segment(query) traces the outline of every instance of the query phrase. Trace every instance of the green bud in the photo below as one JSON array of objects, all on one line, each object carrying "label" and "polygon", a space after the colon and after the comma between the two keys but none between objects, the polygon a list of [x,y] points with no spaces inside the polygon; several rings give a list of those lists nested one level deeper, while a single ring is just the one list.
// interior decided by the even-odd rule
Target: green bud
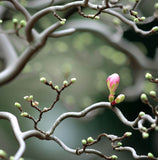
[{"label": "green bud", "polygon": [[14,160],[14,157],[12,156],[10,156],[10,160]]},{"label": "green bud", "polygon": [[48,109],[49,108],[45,107],[44,106],[43,111],[47,111]]},{"label": "green bud", "polygon": [[143,132],[142,135],[143,138],[146,139],[149,137],[149,133],[145,132]]},{"label": "green bud", "polygon": [[4,21],[0,19],[0,24],[4,23],[2,22]]},{"label": "green bud", "polygon": [[146,113],[141,111],[139,114],[139,116],[144,116],[145,114]]},{"label": "green bud", "polygon": [[68,81],[64,80],[66,81],[63,81],[64,86],[67,86],[68,85]]},{"label": "green bud", "polygon": [[57,91],[59,88],[59,86],[57,85],[54,87]]},{"label": "green bud", "polygon": [[14,105],[18,108],[21,108],[21,104],[17,102],[16,101]]},{"label": "green bud", "polygon": [[13,17],[12,21],[15,25],[16,24],[18,23],[18,19],[14,18]]},{"label": "green bud", "polygon": [[150,73],[146,73],[145,76],[146,79],[151,80],[153,78],[151,74]]},{"label": "green bud", "polygon": [[117,159],[118,157],[116,155],[112,155],[111,158],[113,160]]},{"label": "green bud", "polygon": [[148,154],[149,159],[150,158],[154,158],[153,154],[150,152]]},{"label": "green bud", "polygon": [[141,17],[140,20],[143,21],[146,19],[145,17]]},{"label": "green bud", "polygon": [[158,26],[154,26],[156,27],[153,27],[151,31],[153,32],[157,32],[158,30]]},{"label": "green bud", "polygon": [[84,146],[87,142],[85,139],[82,139],[82,143]]},{"label": "green bud", "polygon": [[125,95],[123,94],[119,94],[121,95],[118,95],[116,99],[115,100],[115,101],[117,104],[123,102],[125,98]]},{"label": "green bud", "polygon": [[88,143],[91,143],[95,140],[91,137],[88,137],[87,140]]},{"label": "green bud", "polygon": [[156,127],[156,124],[151,124],[151,127],[154,128]]},{"label": "green bud", "polygon": [[117,143],[118,146],[122,146],[122,143],[120,142]]},{"label": "green bud", "polygon": [[132,132],[126,132],[124,135],[124,136],[129,137],[132,135]]},{"label": "green bud", "polygon": [[154,9],[158,9],[158,3],[155,3],[154,7],[156,8]]},{"label": "green bud", "polygon": [[20,23],[20,24],[22,27],[26,26],[26,21],[25,20],[21,20]]},{"label": "green bud", "polygon": [[114,18],[113,21],[114,24],[116,25],[120,25],[120,20],[118,18]]},{"label": "green bud", "polygon": [[71,82],[74,83],[76,80],[76,78],[71,78]]},{"label": "green bud", "polygon": [[42,83],[46,83],[47,81],[45,77],[41,77],[40,80]]},{"label": "green bud", "polygon": [[96,21],[97,20],[101,18],[99,16],[95,16]]},{"label": "green bud", "polygon": [[134,22],[139,22],[139,19],[138,18],[134,18]]},{"label": "green bud", "polygon": [[27,117],[29,114],[26,112],[21,112],[20,116],[21,115],[23,117]]},{"label": "green bud", "polygon": [[156,97],[156,92],[154,91],[150,91],[149,95],[150,93],[150,96],[155,97]]},{"label": "green bud", "polygon": [[60,24],[64,25],[66,21],[66,19],[62,19],[60,22]]},{"label": "green bud", "polygon": [[147,128],[145,127],[140,128],[144,131],[147,131]]},{"label": "green bud", "polygon": [[142,101],[142,102],[146,104],[148,101],[147,95],[144,93],[142,93],[140,97]]},{"label": "green bud", "polygon": [[138,12],[134,11],[132,11],[132,15],[136,16],[137,14],[138,16]]},{"label": "green bud", "polygon": [[33,100],[33,95],[30,95],[29,98],[31,100]]},{"label": "green bud", "polygon": [[0,158],[6,159],[7,157],[7,153],[5,151],[0,149]]}]

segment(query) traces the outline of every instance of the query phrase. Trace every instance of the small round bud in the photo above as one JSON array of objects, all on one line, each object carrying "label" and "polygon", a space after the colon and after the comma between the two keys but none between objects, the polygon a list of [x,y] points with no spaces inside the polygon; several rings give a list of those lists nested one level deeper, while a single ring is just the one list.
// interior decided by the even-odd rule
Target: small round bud
[{"label": "small round bud", "polygon": [[20,116],[21,115],[23,117],[27,117],[29,114],[26,112],[21,112]]},{"label": "small round bud", "polygon": [[37,101],[35,101],[34,104],[35,106],[39,106],[39,102]]},{"label": "small round bud", "polygon": [[33,95],[30,95],[29,98],[31,100],[33,100]]},{"label": "small round bud", "polygon": [[118,146],[122,146],[122,143],[120,142],[117,143]]},{"label": "small round bud", "polygon": [[156,97],[156,92],[154,91],[150,91],[149,95],[150,93],[150,96],[155,97]]},{"label": "small round bud", "polygon": [[119,94],[121,95],[118,95],[116,99],[115,100],[115,101],[117,104],[123,102],[125,98],[125,95],[123,94]]},{"label": "small round bud", "polygon": [[57,91],[59,88],[59,86],[57,85],[54,87]]},{"label": "small round bud", "polygon": [[19,23],[18,22],[18,19],[14,18],[13,18],[12,22],[15,24]]},{"label": "small round bud", "polygon": [[158,26],[154,26],[156,27],[153,27],[151,31],[153,32],[157,32],[158,30]]},{"label": "small round bud", "polygon": [[21,108],[21,104],[17,102],[16,101],[14,105],[18,108]]},{"label": "small round bud", "polygon": [[42,83],[46,83],[47,81],[45,77],[41,77],[40,80]]},{"label": "small round bud", "polygon": [[139,22],[139,19],[138,18],[134,18],[134,22]]},{"label": "small round bud", "polygon": [[95,16],[96,21],[97,20],[101,18],[99,16]]},{"label": "small round bud", "polygon": [[20,23],[20,24],[22,27],[26,26],[26,21],[25,20],[21,20]]},{"label": "small round bud", "polygon": [[126,137],[130,137],[132,134],[132,132],[127,132],[123,135]]},{"label": "small round bud", "polygon": [[140,97],[142,101],[142,102],[146,104],[148,101],[147,95],[144,93],[142,93]]},{"label": "small round bud", "polygon": [[146,139],[149,137],[149,133],[145,132],[143,132],[142,135],[143,138]]},{"label": "small round bud", "polygon": [[114,95],[109,95],[108,99],[110,103],[111,101],[111,104],[114,100]]},{"label": "small round bud", "polygon": [[11,155],[9,160],[14,160],[14,157],[12,156]]},{"label": "small round bud", "polygon": [[153,128],[157,127],[156,126],[155,122],[154,124],[151,124],[152,129]]},{"label": "small round bud", "polygon": [[135,16],[138,15],[138,12],[134,11],[132,11],[131,14]]},{"label": "small round bud", "polygon": [[149,159],[150,158],[154,158],[153,154],[150,152],[148,154]]},{"label": "small round bud", "polygon": [[63,85],[66,86],[68,85],[68,81],[64,80],[66,81],[63,81]]},{"label": "small round bud", "polygon": [[4,150],[0,149],[0,158],[6,159],[7,158],[7,154]]},{"label": "small round bud", "polygon": [[116,155],[112,155],[111,158],[113,160],[117,159],[118,157]]},{"label": "small round bud", "polygon": [[87,142],[85,139],[82,139],[82,143],[84,146]]},{"label": "small round bud", "polygon": [[156,8],[154,9],[158,9],[158,3],[155,3],[154,7]]},{"label": "small round bud", "polygon": [[140,20],[143,21],[147,18],[144,17],[140,17]]},{"label": "small round bud", "polygon": [[48,109],[49,108],[45,107],[44,106],[43,111],[47,111]]},{"label": "small round bud", "polygon": [[88,137],[87,140],[88,143],[91,143],[95,140],[91,137]]},{"label": "small round bud", "polygon": [[147,131],[147,128],[145,127],[140,128],[144,131]]},{"label": "small round bud", "polygon": [[71,82],[74,83],[76,80],[76,78],[71,78]]},{"label": "small round bud", "polygon": [[145,76],[146,79],[151,80],[153,78],[151,74],[150,73],[146,73]]},{"label": "small round bud", "polygon": [[146,113],[141,111],[139,114],[139,116],[144,116],[145,114]]},{"label": "small round bud", "polygon": [[4,21],[0,19],[0,24],[4,23],[2,22]]},{"label": "small round bud", "polygon": [[66,21],[66,19],[62,19],[60,22],[60,24],[64,25]]}]

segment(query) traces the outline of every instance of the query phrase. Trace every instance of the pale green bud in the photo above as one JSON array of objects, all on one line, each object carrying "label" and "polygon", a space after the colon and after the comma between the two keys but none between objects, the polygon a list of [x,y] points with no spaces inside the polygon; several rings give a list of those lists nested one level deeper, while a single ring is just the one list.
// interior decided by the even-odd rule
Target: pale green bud
[{"label": "pale green bud", "polygon": [[124,136],[129,137],[132,135],[132,132],[126,132],[124,135]]},{"label": "pale green bud", "polygon": [[155,97],[156,97],[156,92],[154,91],[150,91],[149,95],[150,93],[150,96]]},{"label": "pale green bud", "polygon": [[156,26],[152,28],[152,32],[157,32],[158,30],[158,26]]},{"label": "pale green bud", "polygon": [[88,143],[91,143],[95,140],[91,137],[88,137],[87,140]]},{"label": "pale green bud", "polygon": [[132,15],[136,16],[137,14],[138,16],[138,12],[134,11],[132,11]]},{"label": "pale green bud", "polygon": [[156,8],[154,9],[158,9],[158,3],[155,3],[154,7]]},{"label": "pale green bud", "polygon": [[66,86],[68,85],[68,81],[64,80],[66,81],[63,81],[63,85]]},{"label": "pale green bud", "polygon": [[113,160],[117,159],[119,158],[115,155],[112,155],[111,158]]},{"label": "pale green bud", "polygon": [[7,154],[4,150],[0,149],[0,158],[6,159],[7,158]]},{"label": "pale green bud", "polygon": [[82,143],[84,146],[87,142],[85,139],[82,139]]},{"label": "pale green bud", "polygon": [[96,21],[97,20],[101,18],[99,16],[95,16]]},{"label": "pale green bud", "polygon": [[74,83],[76,80],[76,78],[71,78],[71,82]]},{"label": "pale green bud", "polygon": [[154,128],[156,127],[156,124],[151,124],[151,127]]},{"label": "pale green bud", "polygon": [[26,26],[26,21],[25,20],[21,20],[20,23],[20,24],[22,27]]},{"label": "pale green bud", "polygon": [[125,95],[123,94],[119,94],[121,95],[118,95],[116,99],[115,100],[115,101],[117,104],[123,102],[125,98]]},{"label": "pale green bud", "polygon": [[21,115],[23,117],[27,117],[29,114],[26,112],[21,112],[20,116]]},{"label": "pale green bud", "polygon": [[57,91],[59,88],[59,86],[57,85],[54,87]]},{"label": "pale green bud", "polygon": [[145,17],[141,17],[140,20],[143,21],[146,19]]},{"label": "pale green bud", "polygon": [[150,152],[148,154],[149,159],[150,158],[154,158],[153,154]]},{"label": "pale green bud", "polygon": [[66,19],[62,19],[60,22],[60,24],[64,25],[66,21]]},{"label": "pale green bud", "polygon": [[152,75],[153,74],[147,73],[146,72],[145,77],[146,79],[151,80],[153,78]]},{"label": "pale green bud", "polygon": [[145,127],[140,128],[144,131],[147,131],[147,128]]},{"label": "pale green bud", "polygon": [[142,93],[140,99],[141,97],[142,102],[146,104],[148,101],[147,95],[144,93]]},{"label": "pale green bud", "polygon": [[122,146],[122,143],[120,142],[117,143],[118,146]]},{"label": "pale green bud", "polygon": [[14,18],[13,18],[12,22],[15,24],[19,23],[18,22],[18,19]]},{"label": "pale green bud", "polygon": [[47,111],[48,109],[49,108],[45,107],[44,106],[43,111]]},{"label": "pale green bud", "polygon": [[145,114],[146,113],[141,111],[139,114],[139,116],[144,116]]},{"label": "pale green bud", "polygon": [[14,105],[18,108],[21,108],[21,104],[17,102],[16,101]]},{"label": "pale green bud", "polygon": [[31,100],[33,100],[33,95],[30,95],[29,98]]},{"label": "pale green bud", "polygon": [[134,22],[139,22],[139,19],[138,18],[134,18]]},{"label": "pale green bud", "polygon": [[40,80],[42,83],[46,83],[47,81],[45,77],[41,77]]},{"label": "pale green bud", "polygon": [[0,24],[4,23],[2,22],[4,21],[0,19]]},{"label": "pale green bud", "polygon": [[149,133],[145,132],[143,132],[142,135],[143,138],[146,139],[149,137]]}]

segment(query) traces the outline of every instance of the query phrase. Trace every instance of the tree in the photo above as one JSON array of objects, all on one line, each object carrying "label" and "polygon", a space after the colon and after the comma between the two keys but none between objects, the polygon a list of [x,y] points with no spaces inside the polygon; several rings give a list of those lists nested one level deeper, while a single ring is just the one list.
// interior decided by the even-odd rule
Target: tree
[{"label": "tree", "polygon": [[[50,0],[30,1],[1,0],[0,13],[1,11],[1,27],[0,42],[2,65],[0,76],[0,84],[3,85],[11,81],[21,73],[27,63],[38,54],[41,49],[46,45],[50,38],[56,38],[66,36],[74,33],[78,31],[84,31],[91,32],[100,37],[113,47],[122,52],[127,56],[134,75],[134,84],[123,91],[124,94],[120,94],[115,99],[115,89],[113,92],[109,83],[116,85],[116,89],[119,82],[119,76],[114,74],[114,81],[107,80],[110,93],[109,98],[109,102],[101,102],[93,104],[79,112],[68,112],[60,115],[55,121],[48,131],[44,131],[38,127],[38,124],[42,119],[43,114],[53,109],[55,105],[59,100],[62,92],[76,81],[76,78],[73,78],[69,81],[64,81],[61,89],[43,76],[40,80],[56,92],[56,97],[51,106],[41,109],[38,102],[33,99],[33,96],[25,96],[24,99],[29,102],[32,108],[36,109],[39,113],[39,117],[36,119],[28,113],[23,110],[21,104],[16,101],[15,106],[20,110],[21,116],[32,120],[34,124],[34,130],[30,130],[23,132],[20,129],[16,116],[8,112],[0,112],[0,118],[9,120],[12,126],[12,129],[19,144],[19,148],[13,159],[19,159],[24,153],[26,145],[25,140],[31,137],[36,137],[43,140],[52,140],[59,144],[66,151],[79,155],[83,153],[92,153],[104,158],[105,159],[117,159],[116,155],[108,156],[96,149],[88,149],[88,146],[92,146],[100,141],[101,137],[107,137],[111,142],[113,150],[125,150],[130,151],[134,159],[157,159],[152,153],[148,153],[148,155],[138,155],[133,147],[123,147],[120,141],[127,137],[131,136],[132,132],[126,132],[122,137],[104,133],[100,134],[96,140],[90,137],[86,140],[82,140],[83,149],[72,149],[67,146],[57,137],[53,135],[56,128],[62,121],[70,117],[78,118],[83,117],[93,110],[101,108],[108,108],[114,112],[124,124],[135,130],[139,130],[142,134],[143,138],[148,138],[150,129],[151,130],[157,129],[157,107],[152,107],[145,93],[141,95],[142,101],[150,106],[152,110],[154,118],[151,115],[140,112],[136,119],[132,121],[127,120],[120,110],[116,106],[117,104],[122,102],[125,96],[130,99],[138,97],[142,93],[143,87],[144,75],[149,69],[154,75],[157,70],[158,65],[156,57],[156,51],[157,44],[155,44],[157,37],[158,26],[156,26],[157,20],[158,5],[155,3],[152,16],[144,17],[138,5],[143,5],[144,1],[136,0],[133,2],[129,2],[117,0],[107,0],[100,2],[92,2],[88,0],[65,2],[61,0],[55,2]],[[131,42],[129,37],[126,37],[132,33],[140,39],[140,35],[149,39],[154,40],[153,43],[152,53],[144,54],[140,47]],[[51,14],[50,25],[46,24],[45,28],[39,26],[42,23],[44,18]],[[19,51],[15,50],[15,41],[19,39],[18,43],[24,47],[23,51]],[[157,78],[148,73],[147,72],[146,77],[151,82],[157,83]],[[13,17],[11,13],[16,14],[20,14],[23,18],[20,20]],[[7,29],[8,20],[13,25],[14,29]],[[157,100],[156,93],[154,91],[150,92],[151,97]],[[1,150],[1,157],[7,160],[5,151]],[[151,124],[150,128],[143,125],[147,121]],[[110,15],[110,17],[103,17],[106,15]],[[146,49],[151,49],[148,45]],[[77,14],[79,16],[73,16]],[[94,14],[89,14],[91,12]]]}]

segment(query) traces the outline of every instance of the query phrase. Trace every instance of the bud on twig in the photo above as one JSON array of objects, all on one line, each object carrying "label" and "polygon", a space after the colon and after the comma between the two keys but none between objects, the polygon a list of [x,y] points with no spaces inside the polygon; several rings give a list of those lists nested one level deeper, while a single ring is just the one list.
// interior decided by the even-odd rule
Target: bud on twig
[{"label": "bud on twig", "polygon": [[119,94],[121,95],[118,95],[116,99],[115,100],[115,101],[117,104],[123,102],[125,98],[125,95],[123,94]]},{"label": "bud on twig", "polygon": [[144,114],[146,113],[141,111],[139,114],[140,117],[146,115]]},{"label": "bud on twig", "polygon": [[42,83],[46,83],[47,81],[45,77],[41,77],[40,80]]},{"label": "bud on twig", "polygon": [[82,141],[83,146],[84,144],[85,146],[87,142],[84,138]]},{"label": "bud on twig", "polygon": [[3,150],[0,149],[0,158],[5,159],[7,158],[7,153]]},{"label": "bud on twig", "polygon": [[146,94],[144,93],[142,94],[141,95],[141,99],[143,103],[147,104],[148,103],[148,99]]},{"label": "bud on twig", "polygon": [[20,116],[21,115],[23,117],[27,117],[29,114],[26,112],[21,112]]},{"label": "bud on twig", "polygon": [[95,140],[91,137],[88,137],[87,140],[88,143],[91,143]]},{"label": "bud on twig", "polygon": [[111,158],[112,160],[116,160],[118,157],[116,155],[112,155]]},{"label": "bud on twig", "polygon": [[16,101],[14,105],[18,108],[21,108],[21,104],[17,102]]},{"label": "bud on twig", "polygon": [[74,83],[76,80],[76,78],[71,78],[71,82]]},{"label": "bud on twig", "polygon": [[142,132],[142,136],[145,140],[146,139],[149,137],[149,133],[145,132]]},{"label": "bud on twig", "polygon": [[149,159],[150,158],[154,158],[153,154],[150,152],[148,154]]},{"label": "bud on twig", "polygon": [[150,91],[150,93],[149,93],[151,97],[155,98],[156,96],[156,92],[154,91]]},{"label": "bud on twig", "polygon": [[145,76],[146,79],[150,80],[154,77],[149,73],[146,73]]},{"label": "bud on twig", "polygon": [[132,132],[127,132],[123,135],[126,137],[130,137],[132,134]]}]

